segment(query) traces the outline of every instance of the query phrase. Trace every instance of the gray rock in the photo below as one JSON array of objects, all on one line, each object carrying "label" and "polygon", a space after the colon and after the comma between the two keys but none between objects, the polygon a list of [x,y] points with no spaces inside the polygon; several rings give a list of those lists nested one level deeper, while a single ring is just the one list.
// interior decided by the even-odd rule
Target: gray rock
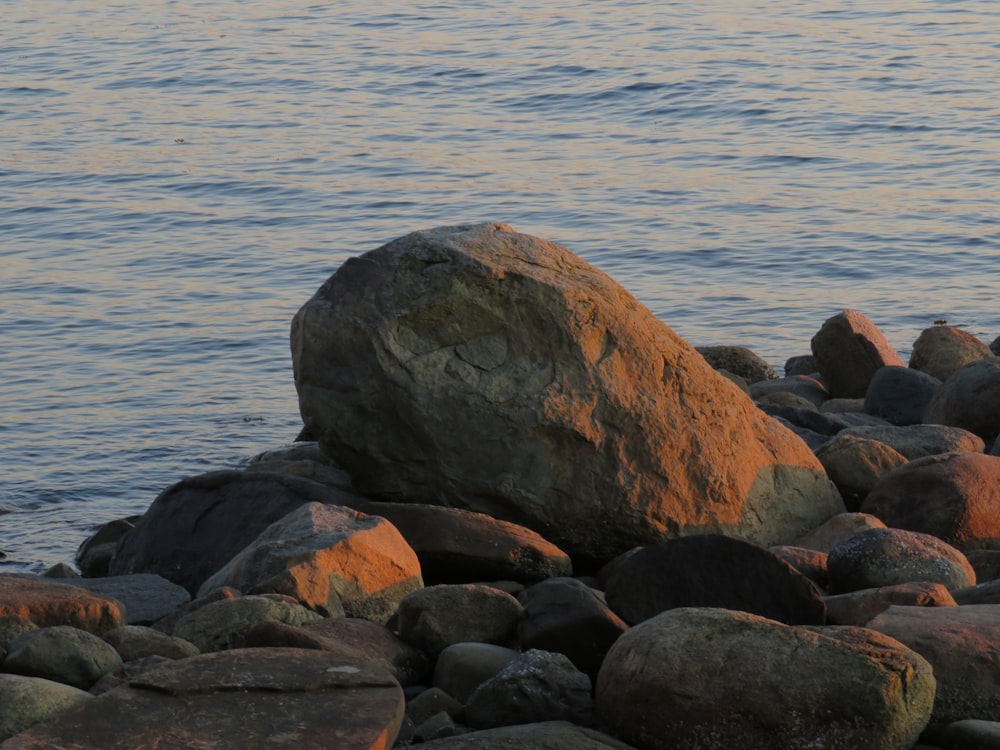
[{"label": "gray rock", "polygon": [[17,637],[26,632],[37,629],[38,626],[28,619],[18,615],[9,615],[5,616],[0,616],[0,664],[8,653],[10,646]]},{"label": "gray rock", "polygon": [[856,535],[836,545],[828,554],[827,571],[831,593],[842,593],[905,583],[924,582],[940,583],[950,590],[962,589],[975,584],[975,573],[963,553],[932,535],[893,528],[869,530]]},{"label": "gray rock", "polygon": [[155,629],[143,626],[130,625],[110,630],[102,638],[117,651],[124,662],[136,661],[152,656],[159,656],[171,659],[179,659],[197,655],[200,651],[191,643],[183,639],[167,635]]},{"label": "gray rock", "polygon": [[864,408],[866,413],[882,418],[893,424],[903,426],[922,423],[924,411],[941,386],[941,381],[924,372],[899,366],[888,366],[878,369],[873,376],[865,395]]},{"label": "gray rock", "polygon": [[845,513],[834,517],[797,540],[795,546],[828,553],[839,543],[860,533],[875,528],[886,528],[885,524],[873,515],[861,513]]},{"label": "gray rock", "polygon": [[190,594],[182,587],[156,574],[135,574],[100,578],[79,578],[65,581],[70,584],[118,600],[126,606],[126,624],[148,624],[160,619],[190,600]]},{"label": "gray rock", "polygon": [[1000,750],[1000,722],[970,719],[950,723],[941,733],[940,744],[942,750]]},{"label": "gray rock", "polygon": [[290,596],[325,616],[347,615],[384,623],[394,614],[400,598],[423,586],[418,558],[395,527],[385,519],[338,506],[310,503],[300,506],[269,526],[254,540],[202,584],[198,594],[203,595],[215,588],[229,586],[248,593],[276,593]]},{"label": "gray rock", "polygon": [[953,593],[954,600],[960,605],[975,604],[1000,604],[1000,580],[992,580],[962,589],[956,590]]},{"label": "gray rock", "polygon": [[956,606],[956,601],[946,587],[939,583],[916,582],[866,589],[826,597],[828,623],[832,625],[845,625],[864,626],[875,617],[893,605],[918,606]]},{"label": "gray rock", "polygon": [[590,677],[575,668],[566,655],[533,649],[518,655],[496,675],[480,685],[467,701],[464,715],[466,723],[471,727],[481,729],[546,721],[566,720],[583,726],[593,722],[593,706]]},{"label": "gray rock", "polygon": [[399,604],[397,625],[400,638],[435,656],[450,644],[473,641],[503,645],[512,639],[523,610],[521,604],[511,595],[489,586],[476,584],[452,585],[443,584],[414,591],[403,598]]},{"label": "gray rock", "polygon": [[844,499],[845,507],[850,511],[856,511],[864,499],[886,473],[907,463],[908,459],[889,445],[881,441],[862,437],[846,432],[825,443],[815,453]]},{"label": "gray rock", "polygon": [[928,661],[891,639],[861,628],[828,627],[820,628],[791,627],[751,614],[720,609],[692,608],[667,611],[630,629],[612,647],[596,682],[596,706],[600,714],[622,738],[646,750],[707,750],[741,748],[760,750],[805,750],[820,747],[830,750],[909,749],[927,724],[934,701],[934,675]]},{"label": "gray rock", "polygon": [[[784,394],[790,394],[798,397],[818,408],[830,398],[830,393],[820,381],[805,375],[795,375],[773,380],[761,381],[753,384],[750,388],[751,397],[758,403],[765,402],[768,397]],[[771,401],[769,402],[781,406],[781,402]],[[796,406],[796,402],[791,402],[786,405]]]},{"label": "gray rock", "polygon": [[819,370],[817,360],[812,354],[807,355],[798,355],[787,359],[784,365],[784,372],[786,377],[797,375],[808,375],[818,374]]},{"label": "gray rock", "polygon": [[446,739],[438,740],[421,745],[421,750],[523,750],[530,748],[549,750],[635,750],[632,746],[595,730],[560,721],[554,721],[511,726],[477,731]]},{"label": "gray rock", "polygon": [[122,660],[114,648],[95,635],[71,626],[52,626],[26,632],[15,639],[3,664],[3,671],[50,680],[86,690],[106,674],[122,667]]},{"label": "gray rock", "polygon": [[50,720],[63,711],[83,702],[94,699],[90,694],[78,688],[41,678],[10,674],[0,674],[0,743],[36,724]]},{"label": "gray rock", "polygon": [[433,680],[434,685],[456,700],[464,704],[480,685],[501,671],[519,653],[512,649],[492,644],[473,642],[451,644],[441,651],[436,662]]},{"label": "gray rock", "polygon": [[94,578],[102,577],[108,575],[110,562],[118,543],[123,536],[134,528],[135,524],[139,517],[135,516],[123,519],[118,519],[105,523],[98,527],[96,531],[81,544],[76,553],[76,562],[83,576]]},{"label": "gray rock", "polygon": [[715,370],[725,370],[740,377],[750,384],[764,380],[773,380],[778,378],[776,371],[763,359],[746,347],[740,346],[700,346],[695,348]]},{"label": "gray rock", "polygon": [[976,572],[977,581],[981,583],[998,579],[1000,579],[1000,549],[970,549],[965,551],[966,556]]},{"label": "gray rock", "polygon": [[983,440],[967,430],[956,427],[926,424],[901,426],[887,425],[859,426],[848,428],[840,435],[880,441],[893,448],[910,461],[928,456],[957,451],[983,452]]},{"label": "gray rock", "polygon": [[415,726],[419,726],[432,717],[442,712],[454,719],[461,716],[463,709],[462,703],[457,700],[444,690],[435,686],[422,691],[419,695],[408,701],[406,707],[406,714],[413,722]]},{"label": "gray rock", "polygon": [[173,628],[173,635],[191,642],[202,652],[211,652],[242,647],[248,633],[260,622],[271,620],[293,625],[300,625],[321,619],[320,615],[289,600],[267,595],[258,595],[222,600],[208,604],[182,617]]},{"label": "gray rock", "polygon": [[962,428],[974,433],[982,439],[987,447],[991,447],[1000,432],[1000,356],[970,363],[951,376],[928,405],[923,418],[924,423],[948,425]]},{"label": "gray rock", "polygon": [[903,362],[877,326],[863,313],[853,310],[845,310],[827,320],[811,340],[811,347],[821,374],[833,397],[855,398],[864,397],[874,373],[880,368],[889,365],[904,366]]},{"label": "gray rock", "polygon": [[993,358],[993,353],[988,345],[969,333],[953,326],[941,325],[924,329],[913,344],[913,348],[909,361],[909,367],[926,373],[941,381],[945,381],[963,367],[971,362]]},{"label": "gray rock", "polygon": [[418,231],[345,263],[294,316],[291,339],[295,378],[303,420],[328,454],[353,474],[362,494],[465,508],[530,527],[573,556],[601,562],[637,544],[695,531],[724,531],[767,544],[788,540],[840,510],[840,501],[815,458],[799,440],[760,413],[737,387],[713,370],[698,353],[606,275],[563,248],[496,223]]}]

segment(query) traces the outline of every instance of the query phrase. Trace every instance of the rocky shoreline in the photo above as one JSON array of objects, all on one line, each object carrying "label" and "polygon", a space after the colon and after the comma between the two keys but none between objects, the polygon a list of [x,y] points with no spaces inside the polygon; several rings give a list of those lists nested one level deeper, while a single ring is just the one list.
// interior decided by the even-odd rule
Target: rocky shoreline
[{"label": "rocky shoreline", "polygon": [[745,346],[690,347],[609,278],[563,248],[495,223],[420,231],[347,262],[294,317],[290,345],[305,431],[295,443],[254,457],[245,468],[185,478],[163,491],[143,516],[106,524],[81,546],[75,561],[38,576],[0,574],[0,748],[489,748],[730,748],[1000,748],[1000,337],[989,345],[946,323],[919,332],[907,363],[861,311],[844,310],[819,325],[808,354],[787,361],[783,378]]}]

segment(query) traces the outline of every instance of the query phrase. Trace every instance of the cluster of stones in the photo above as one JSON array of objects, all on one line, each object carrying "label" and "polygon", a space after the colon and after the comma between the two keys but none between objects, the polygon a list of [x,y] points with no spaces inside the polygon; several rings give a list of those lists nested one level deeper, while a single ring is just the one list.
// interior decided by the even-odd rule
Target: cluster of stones
[{"label": "cluster of stones", "polygon": [[784,378],[745,347],[690,347],[609,278],[558,246],[490,224],[417,232],[346,263],[297,314],[292,327],[293,363],[307,439],[254,457],[245,467],[188,478],[163,491],[142,517],[108,523],[80,547],[76,570],[62,564],[42,576],[0,575],[0,748],[389,748],[731,748],[1000,748],[1000,352],[953,326],[937,325],[919,334],[907,367],[871,321],[856,310],[837,314],[819,328],[809,354],[786,362]]}]

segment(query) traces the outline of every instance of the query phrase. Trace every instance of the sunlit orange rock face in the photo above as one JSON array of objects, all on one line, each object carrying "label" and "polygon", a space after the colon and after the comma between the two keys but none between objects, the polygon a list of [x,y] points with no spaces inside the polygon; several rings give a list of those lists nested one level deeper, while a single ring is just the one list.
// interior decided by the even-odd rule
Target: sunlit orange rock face
[{"label": "sunlit orange rock face", "polygon": [[14,576],[0,576],[0,616],[16,615],[27,618],[40,627],[55,625],[69,625],[97,634],[125,624],[124,607],[116,600],[94,594],[77,587]]},{"label": "sunlit orange rock face", "polygon": [[817,460],[799,438],[759,411],[737,387],[715,372],[699,354],[613,280],[562,247],[495,223],[418,231],[345,263],[294,316],[291,341],[300,408],[307,428],[317,436],[324,451],[353,473],[362,491],[372,496],[462,507],[530,527],[575,556],[605,560],[634,545],[692,533],[723,532],[766,544],[787,542],[844,509],[842,501]]}]

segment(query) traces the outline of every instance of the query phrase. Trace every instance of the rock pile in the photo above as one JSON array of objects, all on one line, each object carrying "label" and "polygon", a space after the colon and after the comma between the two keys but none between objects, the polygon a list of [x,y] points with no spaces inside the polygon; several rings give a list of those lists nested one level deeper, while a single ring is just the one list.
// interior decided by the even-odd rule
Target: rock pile
[{"label": "rock pile", "polygon": [[0,748],[165,748],[639,748],[886,749],[1000,747],[1000,667],[1000,362],[983,342],[947,325],[930,328],[918,337],[908,368],[868,317],[846,310],[820,326],[809,354],[788,361],[783,378],[745,346],[690,347],[605,275],[558,246],[490,224],[417,232],[346,263],[297,314],[291,331],[295,378],[308,440],[255,457],[243,471],[214,471],[167,488],[142,517],[108,524],[81,546],[77,563],[85,578],[60,565],[44,576],[0,575]]}]

